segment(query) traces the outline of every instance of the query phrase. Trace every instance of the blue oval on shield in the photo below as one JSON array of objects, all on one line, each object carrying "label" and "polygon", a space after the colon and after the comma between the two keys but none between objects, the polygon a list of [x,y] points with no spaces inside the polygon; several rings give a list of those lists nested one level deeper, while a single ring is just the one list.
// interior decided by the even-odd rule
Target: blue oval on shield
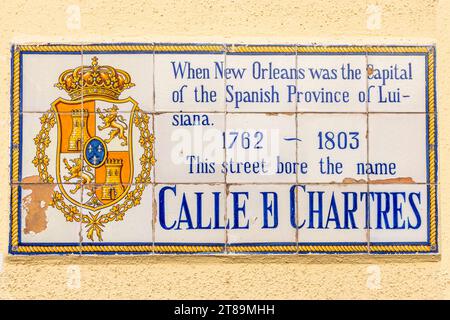
[{"label": "blue oval on shield", "polygon": [[90,139],[89,139],[85,146],[85,150],[84,154],[85,156],[85,160],[90,166],[95,167],[100,167],[105,162],[107,154],[106,145],[102,139],[98,137],[94,137]]}]

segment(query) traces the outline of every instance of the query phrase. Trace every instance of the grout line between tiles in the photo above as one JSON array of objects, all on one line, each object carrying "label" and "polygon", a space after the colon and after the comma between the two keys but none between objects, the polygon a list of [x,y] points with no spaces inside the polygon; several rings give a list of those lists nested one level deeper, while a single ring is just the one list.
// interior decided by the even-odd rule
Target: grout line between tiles
[{"label": "grout line between tiles", "polygon": [[155,126],[156,104],[156,95],[155,72],[155,45],[153,42],[152,67],[152,83],[153,97],[152,114],[150,115],[152,120],[152,134],[154,139],[153,148],[153,158],[155,159],[153,167],[153,179],[151,180],[152,190],[152,241],[152,254],[156,253],[155,252],[156,227],[157,219],[157,212],[159,204],[157,203],[156,196],[156,171],[158,160],[156,157],[156,146],[158,142],[155,131]]},{"label": "grout line between tiles", "polygon": [[[300,229],[298,228],[299,220],[299,214],[298,209],[299,205],[298,192],[298,188],[295,188],[295,215],[296,231],[295,235],[296,251],[297,255],[299,253],[299,249]],[[297,164],[299,161],[299,138],[300,140],[299,133],[299,119],[300,113],[298,113],[298,99],[295,99],[295,125],[296,143],[295,158]],[[298,50],[298,46],[295,46],[295,69],[298,70],[299,60]],[[300,182],[300,177],[298,171],[296,174],[296,183],[299,184]],[[295,82],[296,88],[299,88],[299,81],[298,77],[295,77]]]},{"label": "grout line between tiles", "polygon": [[[355,185],[389,185],[430,185],[430,183],[423,182],[413,183],[369,183],[365,182],[361,183],[355,183],[347,182],[349,183],[337,182],[298,182],[299,184],[304,185],[334,185],[338,186]],[[272,182],[232,182],[226,183],[231,186],[238,185],[256,185],[254,186],[261,185],[292,185],[296,181],[290,182]],[[212,185],[210,186],[219,185],[223,185],[225,182],[173,182],[162,181],[154,183],[157,185],[167,184],[190,185]]]},{"label": "grout line between tiles", "polygon": [[[347,112],[325,111],[283,111],[275,112],[253,111],[229,111],[226,113],[235,115],[244,114],[271,114],[275,115],[312,114],[343,114],[341,115],[360,114],[364,115],[367,114],[383,114],[388,115],[392,114],[405,115],[437,115],[437,112],[420,112],[382,111],[375,111],[361,112],[351,111]],[[156,115],[171,114],[221,114],[226,112],[224,111],[205,110],[203,111],[196,110],[176,111],[171,110],[163,111],[150,111],[142,110],[143,113]],[[36,114],[41,115],[47,113],[48,109],[44,111],[24,111],[16,114],[27,115]],[[130,111],[121,111],[118,113],[126,114],[131,113]],[[65,114],[63,111],[58,114]]]},{"label": "grout line between tiles", "polygon": [[[228,204],[229,188],[227,170],[224,173],[224,187],[225,191],[224,204],[225,213],[224,211],[225,227],[225,237],[224,254],[229,254],[229,230],[228,225],[229,227],[228,220]],[[224,94],[222,99],[223,103],[224,111],[224,130],[223,134],[227,135],[228,129],[228,108]],[[228,67],[228,47],[225,43],[223,46],[224,52],[223,57],[224,55],[224,65],[225,71]],[[228,150],[225,144],[223,146],[223,151],[224,161],[228,161]],[[223,77],[223,91],[225,94],[226,90],[227,81],[226,77]]]},{"label": "grout line between tiles", "polygon": [[[156,198],[156,185],[155,181],[156,177],[156,173],[157,159],[155,159],[156,134],[155,133],[155,119],[154,115],[151,116],[152,120],[152,133],[154,138],[153,151],[153,157],[155,160],[153,167],[153,179],[151,180],[152,192],[152,198],[153,196],[152,203],[152,252],[150,253],[154,254],[155,252],[156,226],[157,220],[157,216],[158,204]],[[155,107],[155,100],[153,100],[153,107]],[[153,69],[153,74],[154,72],[154,67]]]},{"label": "grout line between tiles", "polygon": [[[82,236],[83,228],[83,218],[84,208],[78,206],[80,211],[79,234],[78,232],[79,240],[79,250],[80,250],[79,254],[81,255],[83,251],[83,234]],[[84,126],[88,124],[84,122],[84,92],[82,88],[81,93],[81,113],[82,117],[81,122],[81,143],[83,146],[84,140]],[[81,47],[81,74],[84,75],[84,59],[83,44]],[[84,161],[84,155],[82,150],[80,150],[81,168],[82,172],[85,166]],[[84,190],[84,185],[81,179],[81,195],[80,200],[83,205],[84,198],[83,196]],[[84,78],[82,75],[81,80],[81,85],[84,89]]]},{"label": "grout line between tiles", "polygon": [[[368,226],[366,230],[367,248],[367,254],[370,254],[370,228],[371,224],[370,221],[371,217],[370,212],[370,205],[369,196],[370,188],[369,179],[369,175],[366,171],[366,186],[367,198],[365,211],[366,215],[366,220],[365,227]],[[370,138],[369,121],[369,102],[367,98],[365,103],[366,109],[366,163],[369,163],[370,145],[369,136]],[[369,83],[369,71],[368,69],[369,57],[366,51],[365,58],[365,89],[368,93]]]}]

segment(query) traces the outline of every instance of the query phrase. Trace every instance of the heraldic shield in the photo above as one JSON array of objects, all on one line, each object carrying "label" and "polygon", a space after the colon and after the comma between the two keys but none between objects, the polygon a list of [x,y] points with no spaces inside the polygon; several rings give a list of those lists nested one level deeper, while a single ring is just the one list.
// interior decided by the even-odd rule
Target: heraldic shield
[{"label": "heraldic shield", "polygon": [[[107,223],[123,220],[127,210],[140,204],[143,191],[150,180],[151,167],[154,163],[153,152],[153,136],[149,130],[149,116],[140,110],[138,103],[133,98],[119,99],[120,92],[133,86],[128,72],[108,66],[99,66],[95,56],[91,66],[83,66],[63,72],[55,86],[67,91],[72,100],[60,98],[53,102],[50,109],[41,119],[42,128],[35,140],[37,148],[34,165],[38,168],[41,180],[51,182],[58,181],[58,190],[54,191],[51,205],[60,210],[65,215],[67,222],[80,222],[86,225],[88,238],[94,241],[95,236],[102,242],[102,233]],[[57,139],[56,146],[49,138],[49,131],[57,124]],[[139,161],[139,172],[136,172],[134,161]],[[48,168],[54,168],[55,180],[52,175],[53,170]]]},{"label": "heraldic shield", "polygon": [[[93,96],[80,102],[59,99],[52,105],[57,115],[58,139],[58,148],[56,154],[56,176],[65,197],[73,203],[94,211],[105,208],[119,201],[125,196],[133,179],[133,141],[132,137],[133,119],[137,103],[132,99],[116,100]],[[79,191],[84,192],[80,198]],[[83,199],[81,203],[76,199]],[[73,188],[70,183],[74,183]]]}]

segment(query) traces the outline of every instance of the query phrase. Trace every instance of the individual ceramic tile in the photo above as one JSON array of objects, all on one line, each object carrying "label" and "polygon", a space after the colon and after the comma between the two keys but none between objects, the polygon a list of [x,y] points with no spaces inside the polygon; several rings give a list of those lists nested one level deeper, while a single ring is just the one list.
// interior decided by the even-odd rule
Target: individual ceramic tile
[{"label": "individual ceramic tile", "polygon": [[368,74],[368,83],[367,94],[369,98],[369,112],[427,112],[426,94],[427,88],[426,65],[427,67],[427,55],[423,54],[410,55],[376,54],[368,54],[367,60]]},{"label": "individual ceramic tile", "polygon": [[[13,201],[11,205],[13,206],[11,221],[12,225],[18,222],[17,229],[12,227],[12,239],[18,236],[18,247],[32,247],[28,252],[45,252],[56,246],[69,246],[73,248],[62,249],[61,251],[76,253],[80,251],[75,247],[79,246],[79,241],[80,221],[81,213],[79,205],[81,201],[81,185],[65,184],[28,184],[12,185],[12,199],[17,197],[18,201]],[[39,246],[46,246],[47,249],[38,250]]]},{"label": "individual ceramic tile", "polygon": [[12,182],[35,183],[56,183],[73,184],[80,183],[81,175],[79,175],[82,166],[81,151],[81,126],[76,115],[63,111],[59,114],[56,109],[53,109],[46,113],[24,113],[20,115],[20,142],[13,150],[13,157],[17,156],[19,163],[19,167],[17,173],[13,167],[12,178]]},{"label": "individual ceramic tile", "polygon": [[296,161],[296,114],[227,114],[226,119],[226,131],[223,141],[226,152],[226,159],[222,166],[222,170],[226,175],[226,181],[229,183],[255,183],[296,182],[296,175],[299,165]]},{"label": "individual ceramic tile", "polygon": [[104,246],[107,247],[106,251],[126,253],[153,253],[153,215],[154,207],[153,186],[150,184],[102,184],[100,185],[91,186],[85,185],[83,188],[83,201],[82,206],[83,218],[81,234],[82,239],[83,253],[97,253],[101,251],[105,251]]},{"label": "individual ceramic tile", "polygon": [[369,145],[368,162],[366,169],[371,183],[427,183],[427,118],[426,114],[391,114],[369,114],[369,136],[368,141]]},{"label": "individual ceramic tile", "polygon": [[194,111],[207,112],[224,111],[224,76],[226,72],[225,65],[224,51],[218,51],[216,52],[202,52],[180,53],[156,52],[154,57],[155,69],[154,75],[155,81],[155,110],[158,111],[190,112]]},{"label": "individual ceramic tile", "polygon": [[155,187],[155,197],[157,205],[155,229],[155,253],[220,253],[224,251],[226,234],[225,211],[226,194],[224,185],[204,184],[157,184]]},{"label": "individual ceramic tile", "polygon": [[295,100],[295,94],[291,93],[296,91],[296,83],[299,72],[296,67],[295,51],[283,53],[284,54],[268,53],[242,52],[229,52],[226,57],[225,88],[225,96],[227,112],[295,112],[296,107]]},{"label": "individual ceramic tile", "polygon": [[110,107],[115,104],[118,108],[119,112],[132,112],[133,108],[127,108],[126,105],[132,103],[134,108],[142,110],[145,112],[152,112],[154,108],[153,52],[137,53],[104,53],[87,51],[83,53],[84,72],[86,81],[83,97],[84,101],[90,100],[105,101]]},{"label": "individual ceramic tile", "polygon": [[311,184],[303,185],[301,184],[296,186],[298,200],[296,206],[298,229],[298,238],[299,252],[305,253],[309,252],[324,253],[329,252],[352,253],[358,252],[362,253],[368,251],[368,234],[367,230],[369,225],[367,197],[367,185],[355,184]]},{"label": "individual ceramic tile", "polygon": [[73,70],[82,66],[82,57],[81,52],[48,52],[42,53],[25,51],[21,53],[20,76],[20,88],[21,112],[45,112],[51,108],[51,104],[58,99],[66,99],[71,100],[70,96],[63,85],[61,76],[67,74],[66,70]]},{"label": "individual ceramic tile", "polygon": [[222,170],[222,164],[224,160],[225,151],[223,147],[223,135],[225,127],[225,114],[221,113],[166,113],[155,115],[155,156],[157,160],[155,167],[155,178],[157,183],[199,183],[224,182],[225,176]]},{"label": "individual ceramic tile", "polygon": [[323,114],[297,114],[297,130],[298,140],[297,159],[301,166],[298,172],[298,183],[366,183],[367,179],[367,175],[364,169],[367,162],[367,114],[339,114],[335,113]]},{"label": "individual ceramic tile", "polygon": [[366,102],[361,95],[365,94],[367,81],[366,64],[366,58],[364,53],[352,55],[336,54],[317,54],[303,53],[299,52],[297,56],[297,68],[301,76],[297,82],[297,87],[289,92],[293,99],[297,104],[297,111],[302,112],[366,112],[367,109]]},{"label": "individual ceramic tile", "polygon": [[[369,185],[370,217],[370,242],[371,252],[384,252],[407,251],[413,252],[424,250],[416,246],[430,246],[430,237],[432,233],[436,234],[436,222],[437,212],[435,204],[437,202],[431,198],[430,190],[430,186],[425,184],[398,184],[394,185]],[[428,251],[435,251],[429,247]]]},{"label": "individual ceramic tile", "polygon": [[236,253],[285,253],[296,252],[296,234],[297,232],[295,210],[291,210],[296,206],[295,190],[291,193],[292,186],[287,184],[283,185],[247,185],[229,185],[227,195],[227,219],[228,223],[227,236],[227,252]]}]

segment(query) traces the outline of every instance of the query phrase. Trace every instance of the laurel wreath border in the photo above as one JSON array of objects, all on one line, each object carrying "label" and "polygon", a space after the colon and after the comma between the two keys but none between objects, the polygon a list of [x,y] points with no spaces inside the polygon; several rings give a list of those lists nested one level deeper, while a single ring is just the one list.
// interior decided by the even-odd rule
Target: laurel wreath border
[{"label": "laurel wreath border", "polygon": [[[78,206],[67,204],[62,193],[58,191],[54,191],[50,205],[63,213],[66,221],[73,222],[80,222],[88,227],[87,234],[88,239],[94,241],[94,234],[100,242],[106,224],[113,221],[123,221],[126,211],[140,204],[143,192],[147,184],[151,183],[151,168],[155,163],[153,146],[154,142],[154,135],[149,132],[149,115],[136,106],[136,112],[133,120],[140,133],[139,143],[144,150],[144,152],[140,158],[140,162],[142,170],[135,178],[135,188],[126,195],[125,200],[112,206],[109,212],[102,214],[99,212],[96,214],[91,213],[87,214],[81,212]],[[53,110],[49,110],[40,117],[41,129],[34,139],[36,147],[36,155],[32,162],[37,169],[42,182],[47,183],[53,183],[54,179],[48,172],[47,168],[49,162],[49,158],[46,154],[46,150],[50,144],[50,131],[54,126],[56,122],[56,115]]]}]

